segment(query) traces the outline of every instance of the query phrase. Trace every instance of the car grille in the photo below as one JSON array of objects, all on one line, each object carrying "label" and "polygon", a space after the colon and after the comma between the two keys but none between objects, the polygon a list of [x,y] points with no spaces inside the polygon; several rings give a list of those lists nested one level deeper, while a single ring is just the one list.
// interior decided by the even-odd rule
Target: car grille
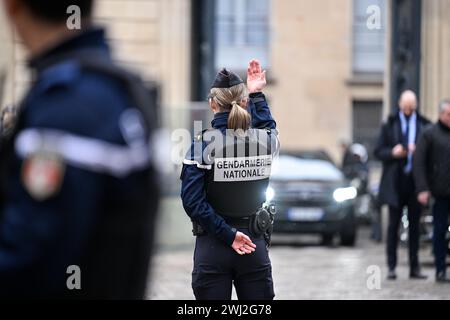
[{"label": "car grille", "polygon": [[292,203],[299,203],[299,202],[307,204],[307,203],[314,204],[325,204],[329,203],[333,201],[332,195],[333,191],[328,188],[318,187],[304,187],[300,188],[292,186],[285,188],[281,188],[275,189],[276,191],[275,202]]}]

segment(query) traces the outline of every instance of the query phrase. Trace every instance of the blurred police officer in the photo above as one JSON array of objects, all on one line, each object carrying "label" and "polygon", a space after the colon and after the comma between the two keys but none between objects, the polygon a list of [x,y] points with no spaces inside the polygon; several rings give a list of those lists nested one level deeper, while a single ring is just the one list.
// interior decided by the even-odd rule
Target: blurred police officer
[{"label": "blurred police officer", "polygon": [[422,208],[416,199],[412,166],[416,142],[423,129],[428,125],[429,121],[417,112],[417,98],[414,92],[409,90],[402,93],[399,102],[400,110],[389,117],[387,121],[382,127],[375,151],[375,156],[383,162],[383,172],[379,192],[379,205],[389,204],[389,220],[387,240],[388,279],[396,279],[397,251],[399,227],[403,213],[404,206],[408,209],[409,251],[410,279],[423,279],[427,277],[420,272],[418,255],[419,245],[419,230],[420,216]]},{"label": "blurred police officer", "polygon": [[436,275],[436,281],[440,283],[450,283],[450,279],[446,276],[446,259],[448,248],[446,241],[446,235],[448,231],[448,221],[450,213],[450,104],[450,100],[443,100],[439,107],[439,119],[437,123],[427,128],[421,136],[418,143],[414,163],[414,172],[416,183],[416,187],[418,194],[418,201],[423,205],[428,205],[432,194],[435,199],[433,210],[433,249],[435,257]]},{"label": "blurred police officer", "polygon": [[239,299],[273,299],[274,295],[270,260],[268,254],[268,247],[273,219],[273,211],[263,206],[271,168],[272,159],[278,148],[276,124],[272,117],[264,95],[261,91],[267,82],[258,61],[252,60],[249,65],[247,84],[249,96],[245,85],[238,75],[225,69],[218,74],[211,89],[209,103],[214,113],[212,128],[201,133],[196,137],[186,158],[183,162],[181,195],[184,207],[194,224],[194,235],[197,235],[192,278],[192,288],[197,299],[231,299],[232,286],[233,282]]},{"label": "blurred police officer", "polygon": [[[11,138],[1,146],[2,181],[0,229],[0,296],[15,297],[142,298],[145,288],[155,204],[157,199],[154,178],[148,146],[152,123],[144,106],[151,110],[155,107],[151,98],[138,79],[115,66],[112,62],[104,31],[90,26],[92,0],[49,1],[21,0],[4,0],[4,5],[9,19],[31,55],[30,66],[34,74],[34,83],[21,104],[17,123]],[[72,30],[66,28],[67,8],[71,5],[78,5],[82,14],[82,30]]]}]

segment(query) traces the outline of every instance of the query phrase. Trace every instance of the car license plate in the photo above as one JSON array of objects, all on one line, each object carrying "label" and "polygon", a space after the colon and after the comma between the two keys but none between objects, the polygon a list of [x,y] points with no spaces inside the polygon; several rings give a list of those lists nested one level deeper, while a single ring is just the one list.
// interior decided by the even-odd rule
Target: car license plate
[{"label": "car license plate", "polygon": [[288,212],[288,216],[289,220],[294,221],[317,221],[321,220],[324,214],[324,213],[323,209],[319,208],[291,208]]}]

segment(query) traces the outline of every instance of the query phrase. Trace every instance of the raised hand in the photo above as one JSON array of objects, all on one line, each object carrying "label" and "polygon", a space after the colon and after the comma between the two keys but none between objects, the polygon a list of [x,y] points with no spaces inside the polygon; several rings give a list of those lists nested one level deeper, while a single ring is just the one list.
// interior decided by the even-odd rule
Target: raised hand
[{"label": "raised hand", "polygon": [[262,90],[266,85],[267,84],[266,79],[266,70],[262,71],[259,61],[255,60],[251,60],[248,67],[247,72],[247,86],[249,93],[253,93],[262,91]]}]

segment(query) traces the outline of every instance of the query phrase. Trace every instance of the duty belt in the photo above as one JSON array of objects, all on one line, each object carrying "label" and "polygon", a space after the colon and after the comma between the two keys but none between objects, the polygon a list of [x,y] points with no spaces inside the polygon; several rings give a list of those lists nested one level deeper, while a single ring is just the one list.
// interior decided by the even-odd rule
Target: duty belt
[{"label": "duty belt", "polygon": [[[232,227],[238,229],[249,229],[251,221],[251,219],[254,215],[250,216],[241,218],[237,218],[222,216],[227,224]],[[193,225],[193,227],[192,231],[194,236],[201,236],[206,234],[206,230],[203,229],[199,224],[194,221],[192,221]]]},{"label": "duty belt", "polygon": [[263,206],[250,216],[237,218],[234,217],[222,216],[227,224],[235,228],[243,228],[248,229],[251,235],[255,237],[266,236],[270,237],[272,230],[275,211],[275,206]]},{"label": "duty belt", "polygon": [[[239,218],[226,216],[222,215],[223,218],[228,225],[234,228],[239,229],[248,229],[251,235],[257,237],[263,236],[266,241],[268,247],[270,244],[270,240],[273,228],[274,215],[276,210],[274,205],[264,205],[262,208],[258,209],[256,213],[246,217],[241,217]],[[194,236],[201,236],[206,234],[206,231],[197,223],[193,220],[193,232]]]},{"label": "duty belt", "polygon": [[227,224],[235,228],[249,228],[249,227],[251,216],[239,218],[222,216]]}]

